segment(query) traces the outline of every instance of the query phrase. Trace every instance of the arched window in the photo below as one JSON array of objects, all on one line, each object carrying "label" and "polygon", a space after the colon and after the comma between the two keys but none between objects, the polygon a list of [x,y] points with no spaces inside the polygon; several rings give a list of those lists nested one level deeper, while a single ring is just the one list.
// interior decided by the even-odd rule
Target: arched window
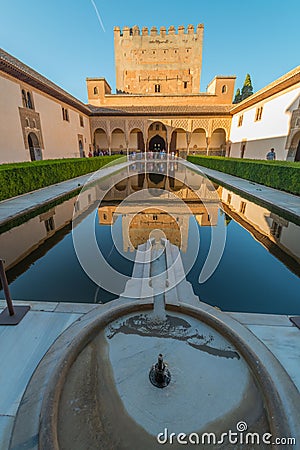
[{"label": "arched window", "polygon": [[30,123],[28,118],[26,118],[25,121],[26,127],[30,127]]},{"label": "arched window", "polygon": [[228,86],[224,85],[222,87],[222,93],[226,93],[227,91],[227,87]]},{"label": "arched window", "polygon": [[98,95],[98,87],[94,87],[94,95]]},{"label": "arched window", "polygon": [[23,107],[25,107],[26,109],[27,105],[27,100],[26,93],[24,89],[22,89],[22,99]]},{"label": "arched window", "polygon": [[30,92],[27,92],[27,104],[28,108],[33,109],[33,104]]},{"label": "arched window", "polygon": [[155,87],[155,93],[159,93],[161,88],[162,87],[158,84],[156,84]]},{"label": "arched window", "polygon": [[32,121],[32,127],[35,128],[36,128],[36,122],[34,118]]}]

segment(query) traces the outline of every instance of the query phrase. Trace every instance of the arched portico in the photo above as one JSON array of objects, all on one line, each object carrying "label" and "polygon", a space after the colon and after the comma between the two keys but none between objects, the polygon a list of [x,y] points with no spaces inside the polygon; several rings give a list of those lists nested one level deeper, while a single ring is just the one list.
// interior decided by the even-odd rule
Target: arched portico
[{"label": "arched portico", "polygon": [[94,133],[94,150],[99,151],[108,151],[109,149],[109,143],[107,135],[105,130],[101,128],[97,128]]},{"label": "arched portico", "polygon": [[137,128],[135,128],[130,131],[129,136],[129,151],[132,152],[132,151],[139,152],[144,152],[145,150],[145,146],[143,134],[141,130]]},{"label": "arched portico", "polygon": [[[148,141],[147,150],[155,151],[154,146],[155,142],[156,144],[156,150],[159,151],[163,149],[167,151],[167,129],[165,125],[161,122],[157,121],[152,123],[151,123],[149,127],[148,128]],[[152,148],[150,148],[150,143],[151,141]],[[160,137],[162,140],[157,139]],[[155,139],[153,141],[153,138],[157,138]]]},{"label": "arched portico", "polygon": [[192,131],[191,137],[190,148],[190,152],[196,153],[206,153],[207,147],[207,138],[206,131],[202,128],[198,128]]},{"label": "arched portico", "polygon": [[214,155],[225,155],[226,147],[226,131],[222,128],[218,128],[213,131],[210,141],[208,151],[209,154]]},{"label": "arched portico", "polygon": [[119,128],[116,128],[112,131],[111,136],[111,153],[119,153],[121,152],[126,153],[127,147],[125,135],[125,132]]}]

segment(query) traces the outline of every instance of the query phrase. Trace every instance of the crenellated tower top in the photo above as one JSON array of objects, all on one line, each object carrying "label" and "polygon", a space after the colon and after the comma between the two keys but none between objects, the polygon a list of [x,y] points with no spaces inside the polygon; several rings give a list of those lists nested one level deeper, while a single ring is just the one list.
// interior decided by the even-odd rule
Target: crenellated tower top
[{"label": "crenellated tower top", "polygon": [[192,25],[185,26],[181,25],[176,28],[172,25],[168,27],[162,26],[158,29],[156,26],[140,28],[136,25],[132,27],[124,26],[121,30],[119,26],[114,27],[115,62],[117,92],[121,93],[146,94],[178,94],[199,93],[202,59],[203,32],[204,28],[203,24],[198,24],[196,28]]},{"label": "crenellated tower top", "polygon": [[[114,29],[115,36],[124,37],[126,38],[130,36],[141,36],[139,35],[148,36],[157,36],[164,37],[169,34],[171,35],[194,34],[195,30],[194,25],[189,25],[186,27],[182,25],[178,26],[176,31],[176,27],[172,25],[167,28],[165,26],[161,26],[159,31],[154,25],[150,30],[148,27],[143,27],[140,31],[140,28],[136,25],[132,27],[125,26],[121,29],[119,26],[115,26]],[[198,24],[196,30],[196,34],[201,34],[204,28],[204,24]]]}]

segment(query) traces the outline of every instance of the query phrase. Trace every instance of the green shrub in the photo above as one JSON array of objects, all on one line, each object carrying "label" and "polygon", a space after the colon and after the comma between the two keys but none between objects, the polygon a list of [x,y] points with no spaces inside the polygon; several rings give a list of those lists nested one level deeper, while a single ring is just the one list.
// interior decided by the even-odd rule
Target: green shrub
[{"label": "green shrub", "polygon": [[0,196],[0,200],[2,200],[16,196],[67,180],[96,171],[105,165],[117,159],[120,155],[108,156],[90,158],[78,158],[54,160],[50,160],[4,164],[0,165],[0,183],[1,189]]},{"label": "green shrub", "polygon": [[212,169],[223,172],[277,189],[286,191],[300,196],[300,162],[274,161],[220,157],[200,156],[188,156],[188,161],[195,164]]}]

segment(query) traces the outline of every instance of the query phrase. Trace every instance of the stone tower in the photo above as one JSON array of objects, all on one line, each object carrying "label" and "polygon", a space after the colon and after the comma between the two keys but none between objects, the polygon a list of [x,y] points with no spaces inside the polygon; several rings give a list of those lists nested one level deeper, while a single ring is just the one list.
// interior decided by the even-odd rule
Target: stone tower
[{"label": "stone tower", "polygon": [[121,32],[119,27],[114,27],[114,39],[117,93],[146,94],[184,94],[199,93],[202,59],[203,31],[203,25],[199,24],[195,32],[193,25],[189,25],[185,31],[185,26],[179,26],[177,32],[174,26],[170,26],[167,33],[166,27],[161,27],[159,34],[156,27],[152,27],[149,34],[148,28],[144,27],[141,32],[138,26],[131,28],[125,26]]}]

